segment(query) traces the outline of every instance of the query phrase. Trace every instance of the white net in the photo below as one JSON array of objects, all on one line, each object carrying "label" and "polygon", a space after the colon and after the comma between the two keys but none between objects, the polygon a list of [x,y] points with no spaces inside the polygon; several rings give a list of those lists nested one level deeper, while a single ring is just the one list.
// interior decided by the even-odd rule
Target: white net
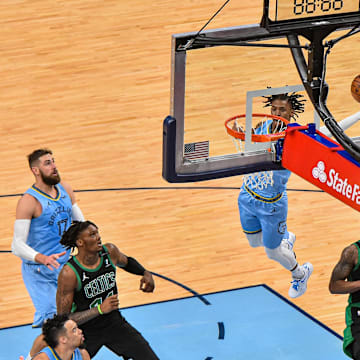
[{"label": "white net", "polygon": [[244,142],[242,140],[238,139],[235,138],[229,135],[231,138],[236,148],[236,151],[240,153],[244,152],[245,150]]},{"label": "white net", "polygon": [[273,184],[273,171],[261,171],[263,172],[258,172],[254,173],[246,174],[243,179],[244,184],[252,189],[255,189],[262,190],[266,188],[270,185],[271,187]]},{"label": "white net", "polygon": [[[286,128],[287,124],[280,120],[269,117],[266,115],[261,116],[253,116],[252,121],[252,129],[251,133],[253,138],[254,135],[275,134],[283,132]],[[256,189],[261,190],[273,185],[273,171],[263,171],[248,174],[244,176],[243,180],[245,185],[252,189]],[[234,130],[240,133],[245,133],[245,117],[241,116],[239,117],[234,117],[231,122],[227,125]],[[232,140],[235,145],[237,152],[245,152],[245,143],[244,139],[236,138],[229,134]]]}]

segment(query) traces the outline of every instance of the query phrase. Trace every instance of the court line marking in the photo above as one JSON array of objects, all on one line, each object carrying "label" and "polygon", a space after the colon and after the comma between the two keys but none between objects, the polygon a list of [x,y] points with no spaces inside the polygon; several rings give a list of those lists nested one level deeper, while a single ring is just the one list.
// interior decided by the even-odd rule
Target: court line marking
[{"label": "court line marking", "polygon": [[[121,188],[86,189],[74,190],[75,193],[90,192],[125,191],[130,191],[153,190],[240,190],[242,187],[188,187],[180,186],[178,187],[132,187],[134,188],[128,187],[124,188],[120,187]],[[322,190],[316,189],[294,189],[288,188],[287,191],[304,192],[313,192],[326,193]],[[14,197],[18,197],[23,195],[23,193],[16,194],[4,194],[0,195],[0,198]]]}]

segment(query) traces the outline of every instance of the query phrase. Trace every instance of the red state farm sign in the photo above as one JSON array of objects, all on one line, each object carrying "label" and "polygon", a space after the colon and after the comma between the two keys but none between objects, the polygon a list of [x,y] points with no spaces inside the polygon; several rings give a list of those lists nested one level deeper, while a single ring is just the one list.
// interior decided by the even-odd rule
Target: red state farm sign
[{"label": "red state farm sign", "polygon": [[308,126],[289,126],[286,132],[283,148],[282,161],[282,166],[291,171],[360,212],[360,164],[356,161],[337,143],[318,131],[314,132],[308,130]]}]

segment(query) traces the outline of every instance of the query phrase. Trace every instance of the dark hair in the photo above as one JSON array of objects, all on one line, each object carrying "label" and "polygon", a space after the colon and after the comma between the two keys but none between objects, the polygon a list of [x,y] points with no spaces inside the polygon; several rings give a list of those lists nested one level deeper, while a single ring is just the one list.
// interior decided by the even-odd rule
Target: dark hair
[{"label": "dark hair", "polygon": [[44,335],[44,339],[47,344],[52,348],[56,347],[59,343],[59,337],[65,333],[66,331],[64,325],[69,319],[68,315],[64,314],[62,315],[55,315],[51,318],[46,320],[43,325],[42,328],[42,334]]},{"label": "dark hair", "polygon": [[74,221],[70,227],[66,230],[62,236],[60,243],[67,249],[71,249],[73,250],[76,246],[77,248],[76,242],[80,234],[85,230],[91,225],[96,226],[94,227],[98,228],[97,225],[90,221]]},{"label": "dark hair", "polygon": [[295,119],[298,115],[299,113],[303,113],[304,111],[305,104],[303,103],[307,100],[305,99],[298,100],[304,96],[293,91],[293,93],[289,95],[288,93],[278,94],[273,95],[269,96],[262,96],[266,99],[264,102],[264,107],[268,107],[271,106],[274,100],[287,100],[291,107],[294,113],[292,117]]},{"label": "dark hair", "polygon": [[41,156],[49,154],[51,155],[53,154],[51,150],[44,148],[43,149],[39,149],[35,150],[30,154],[27,156],[30,168],[33,167],[34,164]]}]

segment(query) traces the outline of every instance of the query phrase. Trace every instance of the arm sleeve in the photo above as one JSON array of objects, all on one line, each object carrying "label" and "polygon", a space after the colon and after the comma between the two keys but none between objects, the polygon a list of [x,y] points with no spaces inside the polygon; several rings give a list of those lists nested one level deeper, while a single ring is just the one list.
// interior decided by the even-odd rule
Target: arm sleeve
[{"label": "arm sleeve", "polygon": [[26,242],[29,232],[31,219],[16,219],[14,226],[14,233],[12,245],[12,250],[13,254],[26,260],[35,261],[35,256],[39,253],[25,243]]},{"label": "arm sleeve", "polygon": [[[360,120],[360,112],[358,112],[338,122],[338,125],[344,130],[348,129],[350,127],[356,123]],[[325,135],[329,137],[331,137],[333,136],[330,132],[325,125],[321,127],[320,127],[319,131],[323,133]]]},{"label": "arm sleeve", "polygon": [[146,270],[137,260],[131,257],[127,257],[127,259],[128,261],[126,266],[122,267],[124,270],[130,273],[138,275],[144,275],[144,273]]},{"label": "arm sleeve", "polygon": [[72,205],[72,220],[75,221],[85,221],[85,219],[81,210],[77,204],[78,203],[76,203]]}]

